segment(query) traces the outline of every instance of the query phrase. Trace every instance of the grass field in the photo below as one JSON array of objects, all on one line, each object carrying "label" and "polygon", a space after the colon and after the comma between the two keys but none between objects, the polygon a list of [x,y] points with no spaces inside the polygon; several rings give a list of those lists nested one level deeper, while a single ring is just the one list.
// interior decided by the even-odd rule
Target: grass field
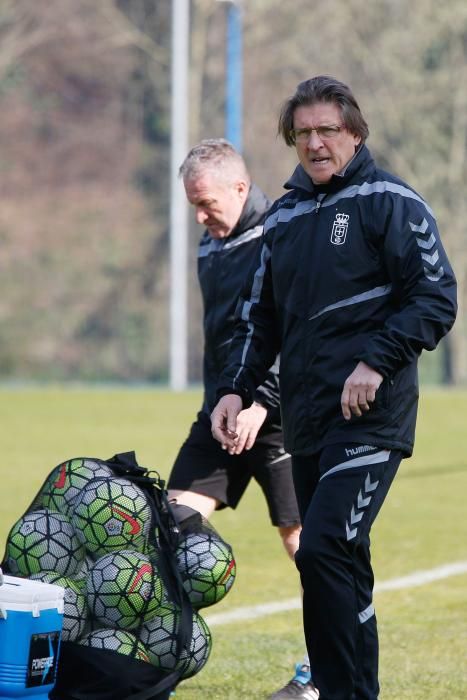
[{"label": "grass field", "polygon": [[[80,456],[109,457],[118,452],[135,449],[139,462],[165,476],[201,400],[198,390],[176,395],[156,389],[129,390],[118,388],[47,387],[37,388],[0,389],[0,419],[2,442],[0,517],[0,537],[2,549],[8,529],[28,505],[48,472],[63,459]],[[467,562],[467,392],[427,389],[422,394],[415,457],[402,463],[401,469],[373,530],[373,560],[377,583],[455,562]],[[463,573],[417,586],[377,592],[375,598],[380,631],[382,700],[465,700],[467,696],[467,573]],[[214,647],[208,664],[200,674],[182,684],[177,691],[177,700],[261,700],[289,678],[294,662],[304,654],[300,615],[298,608],[249,620],[212,625]],[[298,599],[298,576],[282,552],[277,535],[268,523],[265,506],[259,490],[253,485],[237,511],[217,513],[212,522],[234,547],[238,566],[237,580],[228,598],[205,612],[206,619],[247,606]]]}]

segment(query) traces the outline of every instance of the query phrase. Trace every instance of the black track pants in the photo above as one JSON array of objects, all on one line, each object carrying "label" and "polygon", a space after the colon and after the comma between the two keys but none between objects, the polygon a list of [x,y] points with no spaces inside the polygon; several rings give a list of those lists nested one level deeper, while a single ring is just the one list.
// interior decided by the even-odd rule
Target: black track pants
[{"label": "black track pants", "polygon": [[403,456],[401,452],[382,449],[377,447],[352,443],[326,447],[319,455],[308,457],[293,457],[293,477],[303,525],[296,561],[304,591],[303,610],[305,638],[312,665],[313,679],[320,692],[320,700],[377,700],[379,691],[378,676],[378,640],[376,619],[372,599],[374,581],[370,558],[370,530],[385,498]]}]

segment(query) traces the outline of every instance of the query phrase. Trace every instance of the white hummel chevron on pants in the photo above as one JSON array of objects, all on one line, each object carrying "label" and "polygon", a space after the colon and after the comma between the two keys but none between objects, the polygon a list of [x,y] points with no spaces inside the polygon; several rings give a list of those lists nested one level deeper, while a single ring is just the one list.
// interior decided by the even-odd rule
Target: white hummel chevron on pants
[{"label": "white hummel chevron on pants", "polygon": [[370,529],[382,505],[403,456],[401,452],[388,450],[373,446],[352,443],[335,445],[325,448],[319,455],[292,457],[294,482],[303,525],[296,561],[304,591],[303,612],[305,636],[313,670],[313,679],[320,692],[320,700],[377,700],[379,691],[378,674],[378,640],[376,619],[372,597],[374,580],[370,557]]}]

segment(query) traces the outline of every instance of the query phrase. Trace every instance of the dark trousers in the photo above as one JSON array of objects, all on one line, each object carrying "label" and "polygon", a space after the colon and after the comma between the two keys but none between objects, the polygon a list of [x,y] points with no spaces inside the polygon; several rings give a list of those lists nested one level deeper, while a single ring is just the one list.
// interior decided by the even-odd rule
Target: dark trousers
[{"label": "dark trousers", "polygon": [[377,626],[372,597],[374,580],[370,557],[370,529],[382,505],[403,456],[401,452],[381,449],[377,447],[352,443],[329,446],[317,455],[304,457],[293,457],[293,476],[303,527],[296,559],[304,594],[303,605],[304,631],[312,666],[313,679],[320,692],[320,700],[377,700],[379,691],[378,674],[378,643]]}]

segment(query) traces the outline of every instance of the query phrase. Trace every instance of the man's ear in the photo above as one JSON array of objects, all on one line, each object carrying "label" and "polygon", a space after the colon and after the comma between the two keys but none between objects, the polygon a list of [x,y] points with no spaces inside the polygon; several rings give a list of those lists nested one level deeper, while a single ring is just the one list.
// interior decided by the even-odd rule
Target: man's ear
[{"label": "man's ear", "polygon": [[250,187],[249,183],[244,180],[238,180],[235,186],[238,193],[242,201],[245,201],[248,195]]}]

